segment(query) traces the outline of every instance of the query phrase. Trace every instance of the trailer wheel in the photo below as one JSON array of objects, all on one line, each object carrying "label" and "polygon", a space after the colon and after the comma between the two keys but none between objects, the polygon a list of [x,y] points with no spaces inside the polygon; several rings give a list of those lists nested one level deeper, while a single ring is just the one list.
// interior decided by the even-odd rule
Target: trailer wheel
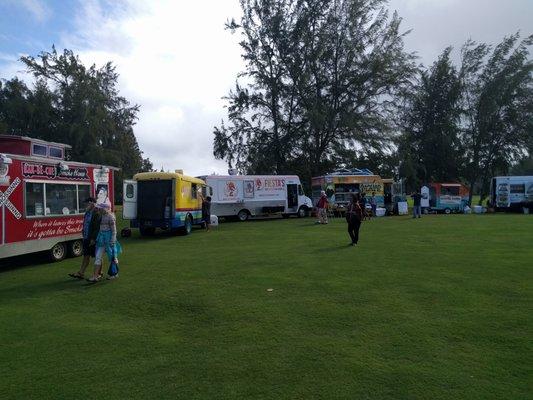
[{"label": "trailer wheel", "polygon": [[306,217],[308,214],[308,208],[303,206],[299,208],[297,215],[300,218]]},{"label": "trailer wheel", "polygon": [[249,219],[249,214],[248,210],[243,209],[238,212],[237,217],[239,221],[243,222]]},{"label": "trailer wheel", "polygon": [[50,255],[51,259],[55,262],[63,260],[66,257],[67,251],[65,243],[60,242],[56,244],[52,247],[50,251]]},{"label": "trailer wheel", "polygon": [[451,214],[451,209],[449,208],[445,208],[444,211],[445,214]]},{"label": "trailer wheel", "polygon": [[424,208],[423,210],[423,214],[428,215],[429,213],[429,209],[428,208]]},{"label": "trailer wheel", "polygon": [[69,252],[71,257],[78,257],[82,255],[83,253],[83,245],[82,240],[76,240],[69,243]]},{"label": "trailer wheel", "polygon": [[126,227],[121,230],[121,236],[122,238],[126,238],[131,237],[132,233],[130,228]]}]

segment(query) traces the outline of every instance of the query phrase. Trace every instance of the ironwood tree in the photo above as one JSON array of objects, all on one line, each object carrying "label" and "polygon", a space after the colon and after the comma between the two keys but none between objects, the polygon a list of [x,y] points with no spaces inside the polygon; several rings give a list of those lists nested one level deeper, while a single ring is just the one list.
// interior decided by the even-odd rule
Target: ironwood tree
[{"label": "ironwood tree", "polygon": [[456,181],[460,175],[462,163],[462,152],[460,139],[461,105],[461,84],[458,71],[450,59],[452,48],[448,46],[430,68],[421,70],[410,91],[405,94],[405,107],[402,113],[401,123],[402,135],[399,141],[398,151],[401,159],[400,176],[406,178],[408,186],[412,188],[418,188],[422,183]]},{"label": "ironwood tree", "polygon": [[239,22],[232,21],[226,25],[232,32],[240,32],[242,39],[240,43],[247,68],[238,75],[236,87],[228,95],[228,120],[214,129],[214,155],[246,173],[274,173],[297,172],[305,178],[325,172],[334,167],[338,158],[345,158],[346,150],[351,150],[354,155],[370,150],[383,154],[390,153],[397,98],[415,71],[414,56],[404,50],[400,27],[401,19],[397,14],[389,15],[385,0],[240,0],[244,15]]},{"label": "ironwood tree", "polygon": [[70,157],[78,161],[116,166],[122,169],[116,173],[115,190],[117,200],[121,199],[122,187],[122,178],[130,176],[137,172],[152,169],[150,159],[144,159],[133,131],[139,106],[130,104],[124,97],[120,96],[117,87],[118,74],[111,62],[98,69],[94,64],[87,68],[71,50],[64,50],[61,54],[53,47],[51,52],[42,52],[37,57],[27,56],[20,59],[35,79],[34,88],[29,88],[24,82],[16,78],[0,83],[0,129],[5,133],[29,136],[68,144],[72,146]]},{"label": "ironwood tree", "polygon": [[533,43],[533,35],[521,40],[517,33],[504,38],[501,43],[493,47],[486,44],[467,41],[462,50],[462,64],[460,74],[462,85],[462,131],[461,135],[462,147],[466,157],[464,176],[467,180],[471,189],[479,186],[481,202],[488,192],[491,176],[508,173],[510,168],[522,158],[526,157],[533,133],[533,63],[529,58],[529,48]]}]

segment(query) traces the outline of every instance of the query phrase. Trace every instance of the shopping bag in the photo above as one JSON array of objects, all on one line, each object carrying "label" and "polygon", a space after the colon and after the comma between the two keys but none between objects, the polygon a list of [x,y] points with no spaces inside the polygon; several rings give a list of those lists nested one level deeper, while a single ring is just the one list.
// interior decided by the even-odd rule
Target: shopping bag
[{"label": "shopping bag", "polygon": [[115,251],[114,248],[111,254],[112,255],[110,264],[107,273],[109,277],[114,276],[118,274],[119,270],[118,262],[117,264],[115,261]]}]

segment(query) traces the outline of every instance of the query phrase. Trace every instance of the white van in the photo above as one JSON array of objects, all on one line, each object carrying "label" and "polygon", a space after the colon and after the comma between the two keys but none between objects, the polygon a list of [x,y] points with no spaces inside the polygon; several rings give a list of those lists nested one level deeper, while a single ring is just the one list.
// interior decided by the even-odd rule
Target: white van
[{"label": "white van", "polygon": [[305,195],[298,176],[290,175],[211,175],[201,177],[211,189],[211,214],[221,217],[229,217],[236,216],[240,221],[244,221],[251,217],[262,216],[269,216],[275,214],[281,214],[284,218],[293,215],[300,217],[306,217],[312,208],[312,200]]},{"label": "white van", "polygon": [[518,209],[522,207],[533,207],[533,176],[502,176],[492,178],[490,190],[490,200],[493,206],[499,209],[509,209],[513,208]]}]

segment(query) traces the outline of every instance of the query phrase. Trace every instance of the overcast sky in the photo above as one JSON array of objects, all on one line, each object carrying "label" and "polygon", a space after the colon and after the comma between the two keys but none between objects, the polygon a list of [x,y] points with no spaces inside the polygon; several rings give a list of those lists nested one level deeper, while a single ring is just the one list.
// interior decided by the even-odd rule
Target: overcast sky
[{"label": "overcast sky", "polygon": [[[154,167],[169,170],[180,168],[192,175],[226,171],[226,165],[212,156],[212,130],[227,115],[222,98],[234,84],[236,74],[243,68],[238,43],[239,37],[224,30],[225,20],[240,15],[239,0],[206,0],[202,1],[180,0],[79,0],[0,0],[0,78],[8,79],[15,75],[27,79],[17,58],[24,54],[36,55],[43,50],[50,50],[53,43],[58,49],[68,48],[76,51],[87,65],[94,63],[99,65],[111,60],[117,67],[121,94],[141,107],[135,132],[142,150],[154,163]],[[497,43],[504,36],[520,30],[523,37],[533,33],[533,0],[390,0],[390,10],[397,10],[404,21],[403,30],[413,29],[406,39],[407,50],[417,52],[421,63],[430,64],[448,44],[458,48],[469,38],[482,42]]]}]

